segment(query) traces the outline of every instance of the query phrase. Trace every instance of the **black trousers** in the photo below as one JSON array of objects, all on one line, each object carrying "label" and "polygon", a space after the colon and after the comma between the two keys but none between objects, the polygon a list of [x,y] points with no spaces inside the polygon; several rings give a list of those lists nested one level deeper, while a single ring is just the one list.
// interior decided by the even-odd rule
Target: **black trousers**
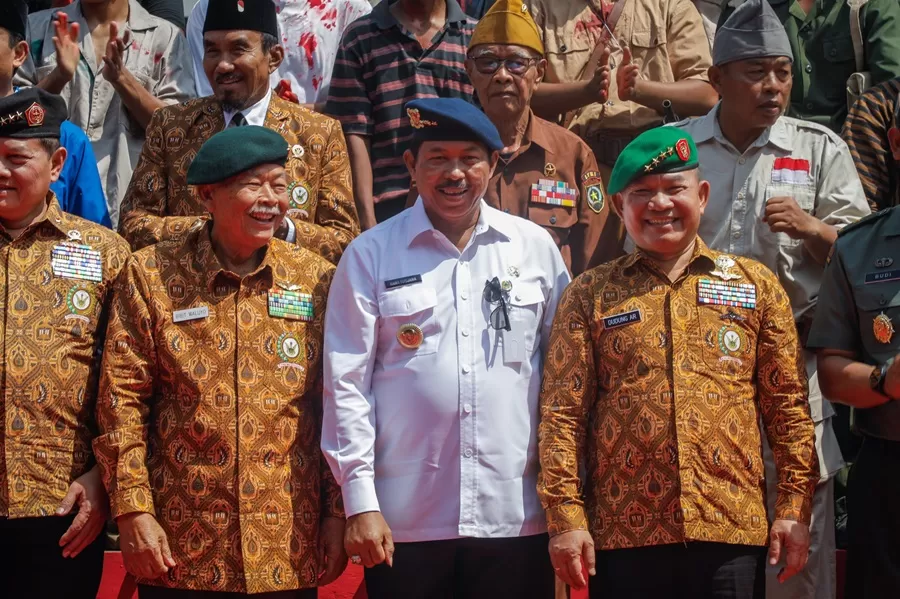
[{"label": "black trousers", "polygon": [[249,598],[256,599],[317,599],[317,588],[271,592],[250,595],[241,593],[209,591],[197,591],[181,589],[175,589],[145,585],[138,585],[138,599],[245,599]]},{"label": "black trousers", "polygon": [[544,534],[526,537],[493,539],[464,539],[396,544],[392,568],[383,564],[365,571],[365,580],[369,599],[497,599],[503,597],[522,599],[554,599],[554,574],[548,552],[548,536]]},{"label": "black trousers", "polygon": [[692,542],[687,544],[662,545],[630,549],[610,550],[597,552],[597,575],[589,580],[590,599],[763,599],[765,595],[765,566],[766,548],[715,543]]},{"label": "black trousers", "polygon": [[866,436],[850,472],[847,491],[848,507],[848,541],[845,595],[848,599],[882,599],[900,597],[900,442],[884,441]]},{"label": "black trousers", "polygon": [[86,547],[75,558],[63,558],[59,540],[74,520],[74,514],[63,517],[50,516],[44,517],[16,519],[0,518],[0,545],[4,554],[0,562],[0,597],[12,599],[50,598],[57,599],[95,599],[101,582],[104,554],[105,535],[101,533],[92,544]]}]

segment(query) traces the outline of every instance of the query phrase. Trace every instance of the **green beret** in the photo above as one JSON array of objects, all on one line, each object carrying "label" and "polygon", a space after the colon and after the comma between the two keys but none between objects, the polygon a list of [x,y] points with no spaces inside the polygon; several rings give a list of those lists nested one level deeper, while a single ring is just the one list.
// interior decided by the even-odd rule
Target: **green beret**
[{"label": "green beret", "polygon": [[610,195],[621,192],[636,179],[647,175],[677,172],[695,169],[698,167],[698,152],[694,141],[688,133],[676,127],[657,127],[641,134],[625,147],[617,159],[611,175],[607,190]]},{"label": "green beret", "polygon": [[262,164],[277,164],[283,167],[286,163],[288,154],[288,145],[285,139],[277,132],[267,128],[247,125],[247,126],[229,128],[216,134],[204,143],[188,169],[187,180],[188,185],[204,185],[218,183]]}]

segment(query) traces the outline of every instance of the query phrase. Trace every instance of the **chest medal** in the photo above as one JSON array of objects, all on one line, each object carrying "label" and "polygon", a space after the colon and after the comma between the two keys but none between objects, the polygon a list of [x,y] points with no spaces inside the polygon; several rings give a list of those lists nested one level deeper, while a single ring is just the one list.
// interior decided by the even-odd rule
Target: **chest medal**
[{"label": "chest medal", "polygon": [[886,344],[890,343],[893,335],[895,331],[890,317],[883,312],[874,318],[873,325],[873,333],[875,338],[879,343]]}]

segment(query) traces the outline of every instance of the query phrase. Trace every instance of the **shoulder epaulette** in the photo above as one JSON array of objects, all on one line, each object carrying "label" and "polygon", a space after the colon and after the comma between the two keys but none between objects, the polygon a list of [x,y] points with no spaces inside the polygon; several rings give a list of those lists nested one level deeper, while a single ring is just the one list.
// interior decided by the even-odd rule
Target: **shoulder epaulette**
[{"label": "shoulder epaulette", "polygon": [[845,226],[838,233],[838,237],[844,236],[847,233],[871,224],[890,214],[891,208],[888,209],[884,209],[866,216],[855,222]]}]

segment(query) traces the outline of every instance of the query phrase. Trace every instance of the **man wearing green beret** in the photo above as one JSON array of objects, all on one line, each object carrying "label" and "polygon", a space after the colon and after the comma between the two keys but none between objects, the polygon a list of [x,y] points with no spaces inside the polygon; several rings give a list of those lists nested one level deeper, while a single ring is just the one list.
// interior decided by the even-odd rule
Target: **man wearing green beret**
[{"label": "man wearing green beret", "polygon": [[[785,580],[804,568],[808,549],[808,524],[818,467],[799,344],[787,295],[771,272],[755,261],[710,250],[696,234],[709,196],[709,184],[698,177],[697,149],[690,135],[673,128],[659,128],[643,133],[627,146],[615,164],[609,185],[612,203],[637,248],[632,253],[583,273],[565,290],[554,322],[545,364],[541,401],[539,493],[547,513],[551,559],[559,576],[574,587],[583,587],[591,574],[590,592],[593,597],[761,599],[767,542],[770,560],[786,555]],[[760,443],[760,419],[775,456],[779,488],[775,520],[770,529],[766,517],[764,469]]]},{"label": "man wearing green beret", "polygon": [[100,434],[93,444],[119,529],[125,568],[139,580],[141,599],[181,598],[199,592],[212,599],[248,594],[267,599],[314,599],[317,587],[338,578],[347,563],[343,545],[344,518],[340,492],[319,451],[324,311],[334,267],[316,253],[273,237],[288,210],[287,141],[269,128],[248,126],[229,129],[210,138],[201,148],[186,176],[211,216],[180,237],[139,251],[129,260],[115,290],[102,366],[97,414]]}]

